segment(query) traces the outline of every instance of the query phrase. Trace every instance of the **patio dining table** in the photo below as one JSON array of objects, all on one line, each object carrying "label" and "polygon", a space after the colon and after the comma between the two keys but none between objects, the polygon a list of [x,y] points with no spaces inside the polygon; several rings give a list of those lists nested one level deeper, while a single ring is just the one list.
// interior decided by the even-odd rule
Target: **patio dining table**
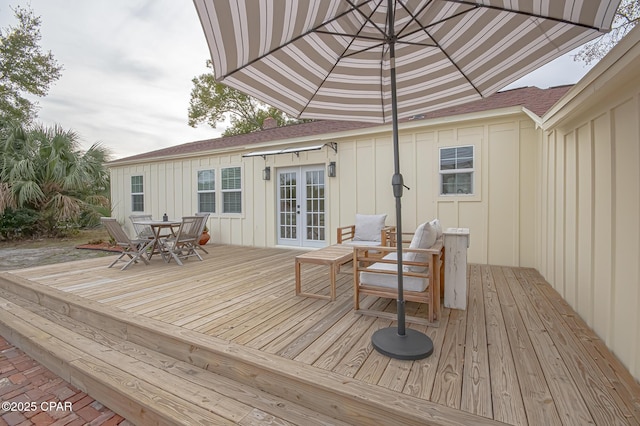
[{"label": "patio dining table", "polygon": [[[137,220],[132,223],[140,225],[148,226],[152,229],[153,235],[153,243],[147,257],[151,259],[152,255],[161,251],[160,242],[161,237],[175,236],[174,228],[180,227],[181,221],[171,220]],[[164,231],[168,230],[168,232]]]}]

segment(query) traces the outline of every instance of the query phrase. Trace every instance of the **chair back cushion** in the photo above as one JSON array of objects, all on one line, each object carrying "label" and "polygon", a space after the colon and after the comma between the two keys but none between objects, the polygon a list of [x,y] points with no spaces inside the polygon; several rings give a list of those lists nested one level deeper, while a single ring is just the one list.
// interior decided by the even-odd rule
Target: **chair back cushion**
[{"label": "chair back cushion", "polygon": [[[437,229],[433,226],[432,222],[425,222],[418,227],[415,232],[411,242],[409,248],[414,249],[428,249],[436,242],[437,236]],[[425,254],[417,253],[407,253],[403,255],[403,260],[414,262],[427,262],[427,258]],[[418,266],[406,266],[404,269],[408,271],[417,272],[423,272],[425,268]]]},{"label": "chair back cushion", "polygon": [[430,222],[432,226],[436,229],[437,239],[443,236],[443,229],[439,219],[436,218],[431,221]]},{"label": "chair back cushion", "polygon": [[381,242],[381,233],[385,225],[387,214],[377,215],[368,215],[356,214],[355,227],[355,231],[353,241],[372,241]]}]

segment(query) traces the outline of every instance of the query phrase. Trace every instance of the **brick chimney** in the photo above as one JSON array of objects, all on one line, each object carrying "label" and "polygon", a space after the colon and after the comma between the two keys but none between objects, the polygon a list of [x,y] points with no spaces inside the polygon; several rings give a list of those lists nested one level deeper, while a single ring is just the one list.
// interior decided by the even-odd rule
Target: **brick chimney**
[{"label": "brick chimney", "polygon": [[277,121],[275,118],[271,117],[266,117],[263,122],[262,128],[263,130],[272,129],[277,127]]}]

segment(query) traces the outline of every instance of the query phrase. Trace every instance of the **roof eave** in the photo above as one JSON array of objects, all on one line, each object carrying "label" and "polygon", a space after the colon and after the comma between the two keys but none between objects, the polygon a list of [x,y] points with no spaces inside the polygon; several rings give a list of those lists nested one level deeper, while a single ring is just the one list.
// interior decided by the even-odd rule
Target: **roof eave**
[{"label": "roof eave", "polygon": [[[391,132],[391,124],[384,124],[370,127],[361,128],[302,137],[285,139],[254,144],[223,148],[219,148],[194,152],[128,160],[116,160],[107,164],[108,168],[126,166],[136,164],[152,163],[185,159],[228,153],[239,153],[259,150],[267,147],[275,149],[284,146],[298,145],[303,143],[333,141],[373,135]],[[536,126],[540,126],[541,118],[523,106],[512,106],[503,108],[434,118],[406,121],[399,124],[399,131],[415,130],[419,128],[439,126],[467,121],[485,120],[520,114],[525,114],[533,120]]]},{"label": "roof eave", "polygon": [[619,76],[629,74],[632,78],[635,68],[628,66],[633,62],[639,60],[640,56],[640,25],[629,33],[574,86],[547,111],[542,118],[542,128],[546,131],[559,125],[569,116],[573,116],[576,110],[585,109],[597,103],[600,96],[606,95],[606,93],[599,93],[600,89],[608,83],[621,81]]}]

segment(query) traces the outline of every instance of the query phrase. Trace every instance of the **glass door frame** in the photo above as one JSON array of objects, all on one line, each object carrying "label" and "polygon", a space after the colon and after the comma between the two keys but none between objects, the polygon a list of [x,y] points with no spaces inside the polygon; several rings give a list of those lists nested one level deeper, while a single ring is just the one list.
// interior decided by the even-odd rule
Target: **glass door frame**
[{"label": "glass door frame", "polygon": [[[327,208],[326,173],[325,164],[276,168],[276,241],[278,245],[301,247],[324,247],[328,245],[327,224]],[[289,182],[282,181],[282,177],[287,174],[295,178],[295,187]],[[311,178],[311,182],[307,182],[307,177]]]}]

